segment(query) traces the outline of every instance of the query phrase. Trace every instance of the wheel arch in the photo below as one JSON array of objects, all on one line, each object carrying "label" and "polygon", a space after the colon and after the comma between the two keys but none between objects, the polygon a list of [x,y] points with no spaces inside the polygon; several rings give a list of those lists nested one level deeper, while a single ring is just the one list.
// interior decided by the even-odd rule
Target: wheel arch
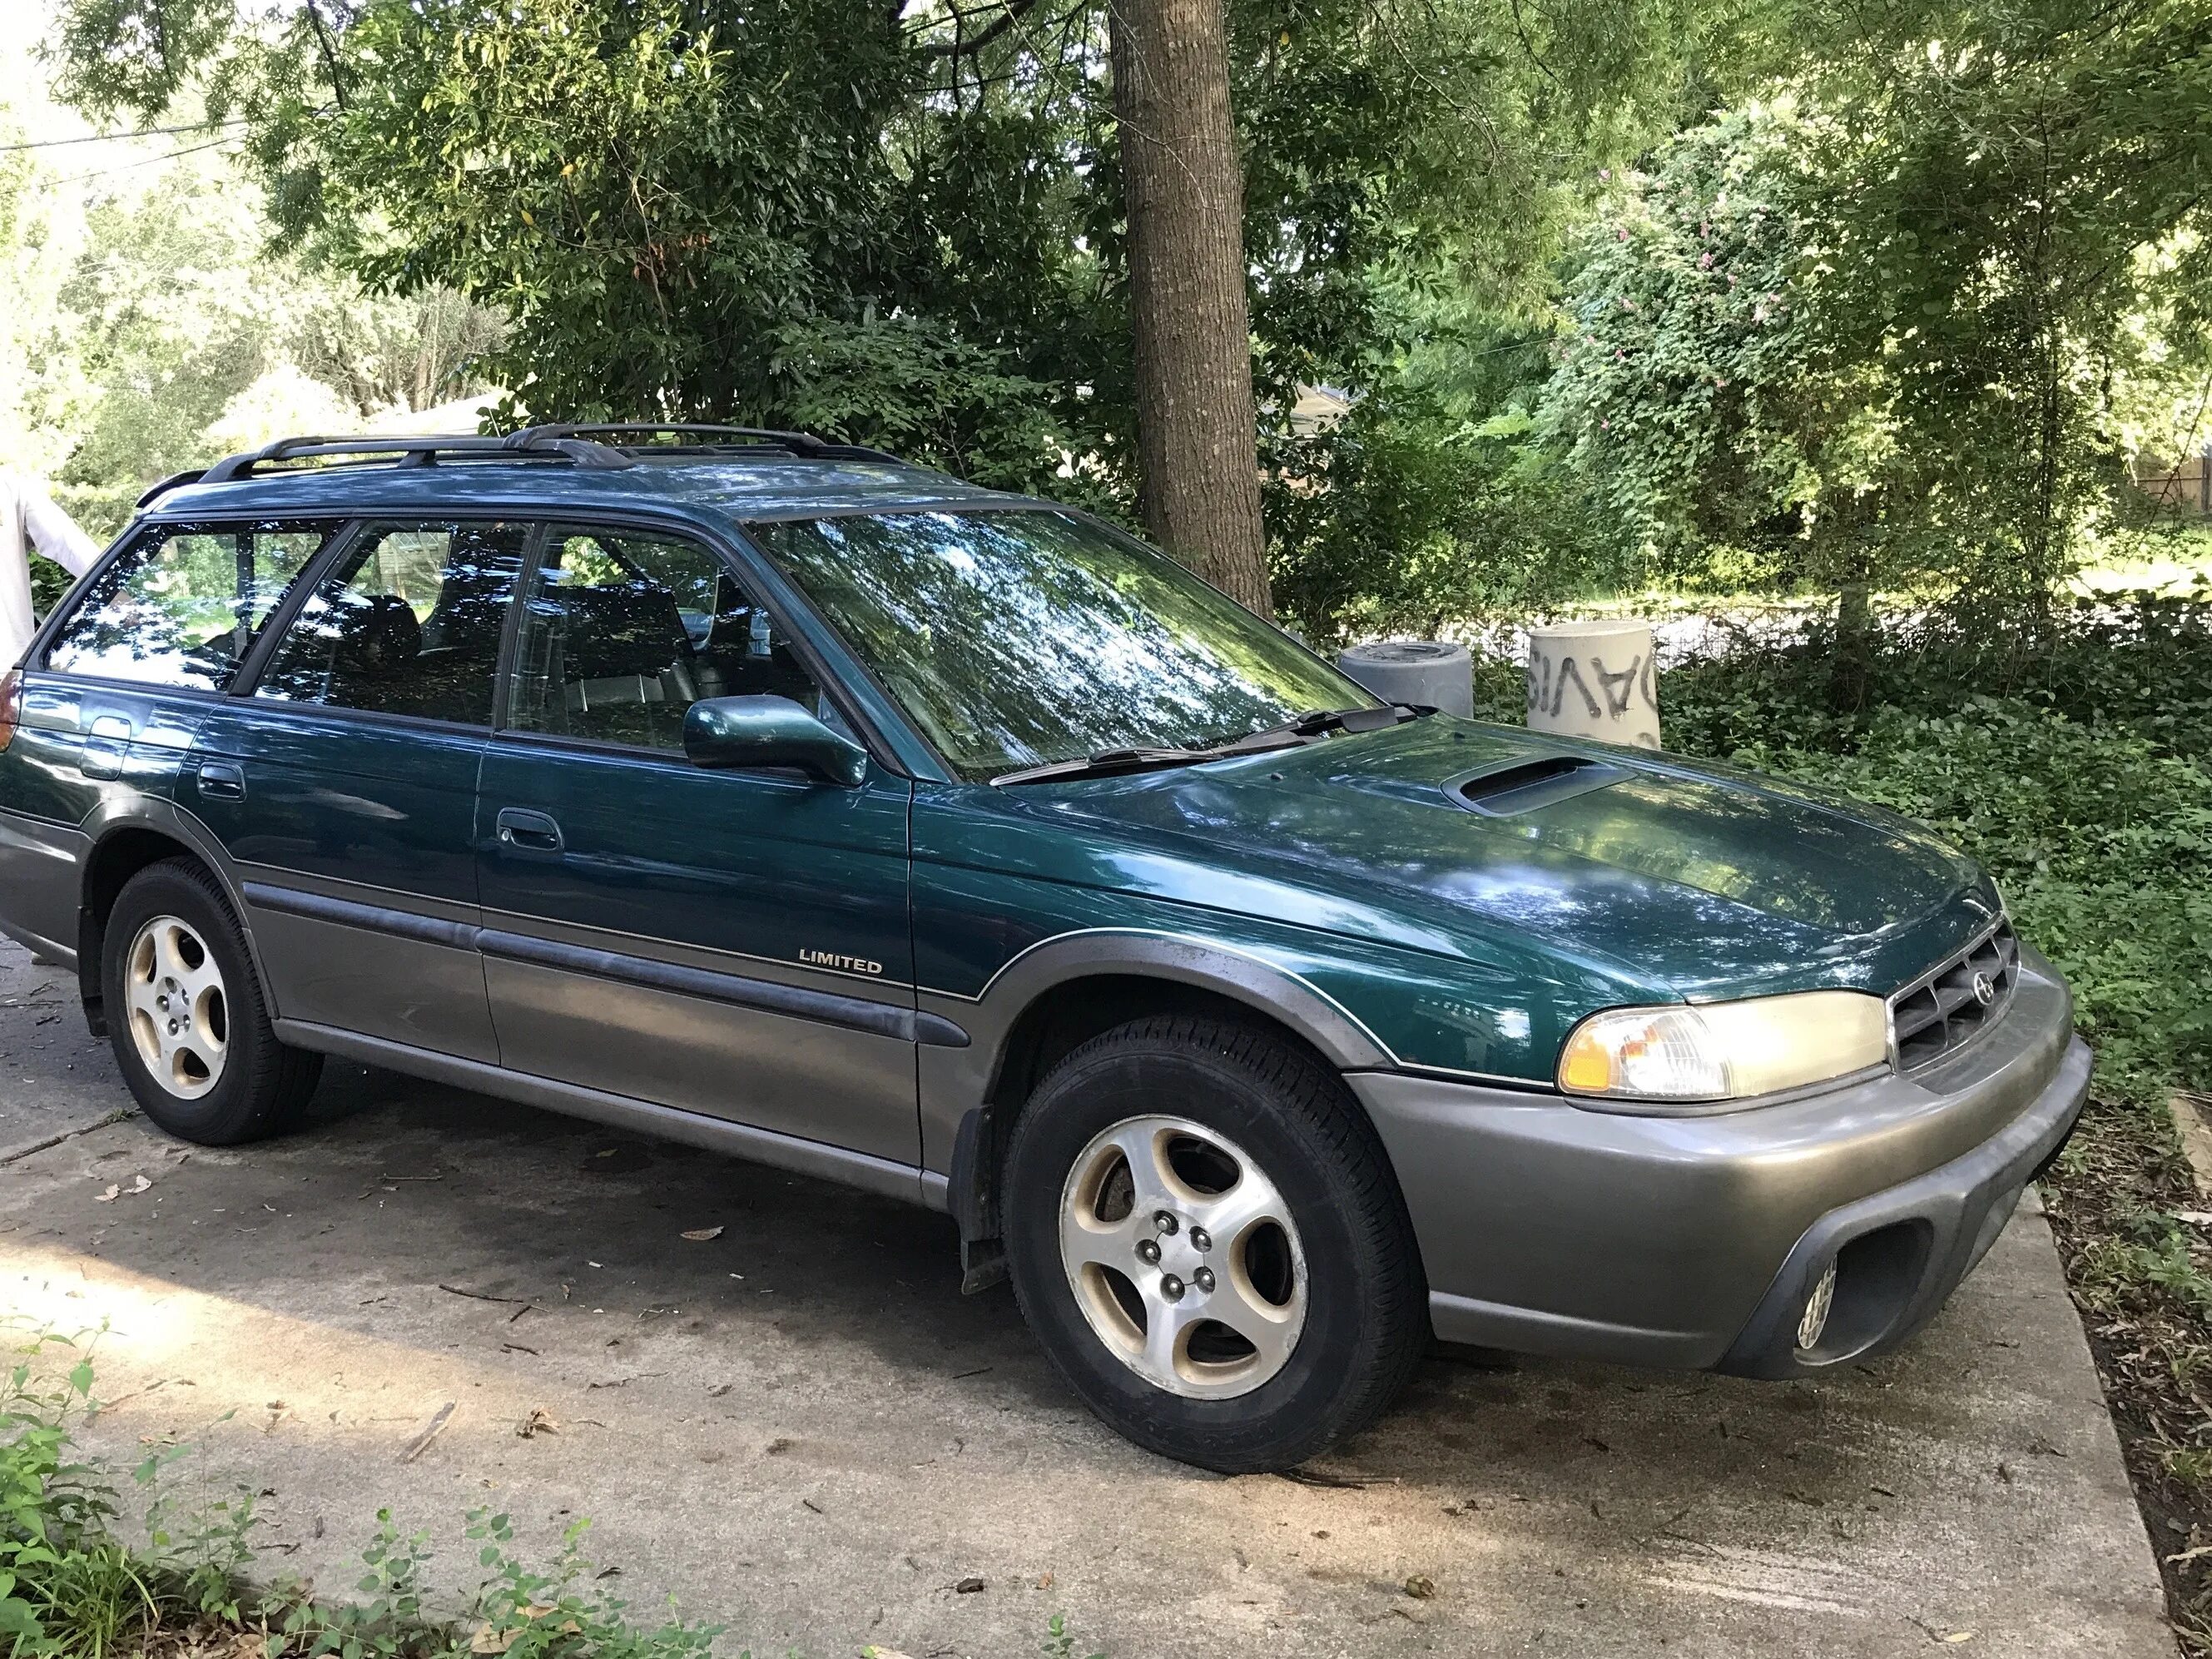
[{"label": "wheel arch", "polygon": [[141,800],[136,811],[88,823],[83,828],[92,839],[83,857],[80,878],[76,962],[80,994],[88,1026],[95,1036],[106,1035],[102,974],[107,921],[125,884],[143,869],[168,859],[187,858],[210,872],[240,923],[256,974],[268,984],[234,880],[217,843],[186,815],[160,801]]},{"label": "wheel arch", "polygon": [[998,1237],[998,1186],[1007,1134],[1035,1086],[1059,1059],[1098,1034],[1139,1018],[1162,1013],[1208,1014],[1265,1028],[1337,1072],[1395,1066],[1395,1056],[1358,1018],[1295,971],[1237,946],[1182,935],[1127,929],[1096,929],[1047,940],[1006,965],[969,1007],[940,1000],[971,1031],[971,1047],[962,1051],[924,1050],[939,1060],[938,1075],[924,1069],[925,1147],[944,1148],[945,1206],[959,1223],[969,1258],[970,1288],[978,1288],[977,1246]]}]

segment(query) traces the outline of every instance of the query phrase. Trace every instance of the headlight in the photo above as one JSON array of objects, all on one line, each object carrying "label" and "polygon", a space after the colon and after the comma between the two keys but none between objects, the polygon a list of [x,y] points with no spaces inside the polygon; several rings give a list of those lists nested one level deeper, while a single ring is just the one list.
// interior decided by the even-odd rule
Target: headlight
[{"label": "headlight", "polygon": [[1712,1004],[1607,1010],[1589,1016],[1571,1032],[1560,1054],[1557,1079],[1563,1091],[1581,1096],[1664,1102],[1714,1101],[1752,1097],[1829,1080],[1886,1063],[1888,1057],[1887,1011],[1881,998],[1857,992],[1821,991]]}]

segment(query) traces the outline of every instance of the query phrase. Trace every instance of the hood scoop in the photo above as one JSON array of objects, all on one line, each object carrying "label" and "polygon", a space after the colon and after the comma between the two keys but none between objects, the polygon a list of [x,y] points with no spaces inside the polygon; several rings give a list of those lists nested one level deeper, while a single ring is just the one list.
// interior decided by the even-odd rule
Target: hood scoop
[{"label": "hood scoop", "polygon": [[1442,787],[1449,799],[1466,809],[1486,817],[1510,817],[1525,814],[1609,786],[1629,776],[1626,768],[1583,757],[1554,755],[1448,780]]}]

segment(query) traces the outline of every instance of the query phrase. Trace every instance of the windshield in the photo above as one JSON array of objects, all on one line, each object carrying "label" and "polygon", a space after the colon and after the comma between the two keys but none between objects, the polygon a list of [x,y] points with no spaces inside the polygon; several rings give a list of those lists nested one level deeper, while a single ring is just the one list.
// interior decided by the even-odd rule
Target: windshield
[{"label": "windshield", "polygon": [[1073,514],[1036,510],[840,517],[748,526],[751,534],[799,586],[958,775],[967,781],[1121,748],[1206,746],[1272,726],[1312,709],[1376,706],[1376,699],[1285,635],[1146,545]]}]

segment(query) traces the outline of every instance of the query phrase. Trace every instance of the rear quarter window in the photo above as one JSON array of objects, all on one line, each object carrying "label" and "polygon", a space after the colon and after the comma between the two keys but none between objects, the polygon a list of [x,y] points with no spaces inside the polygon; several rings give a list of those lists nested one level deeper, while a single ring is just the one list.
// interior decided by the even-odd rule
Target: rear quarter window
[{"label": "rear quarter window", "polygon": [[50,670],[106,678],[217,692],[228,690],[261,629],[308,563],[341,528],[337,521],[274,520],[251,524],[161,524],[143,526],[114,562],[95,576],[56,635],[45,661]]}]

